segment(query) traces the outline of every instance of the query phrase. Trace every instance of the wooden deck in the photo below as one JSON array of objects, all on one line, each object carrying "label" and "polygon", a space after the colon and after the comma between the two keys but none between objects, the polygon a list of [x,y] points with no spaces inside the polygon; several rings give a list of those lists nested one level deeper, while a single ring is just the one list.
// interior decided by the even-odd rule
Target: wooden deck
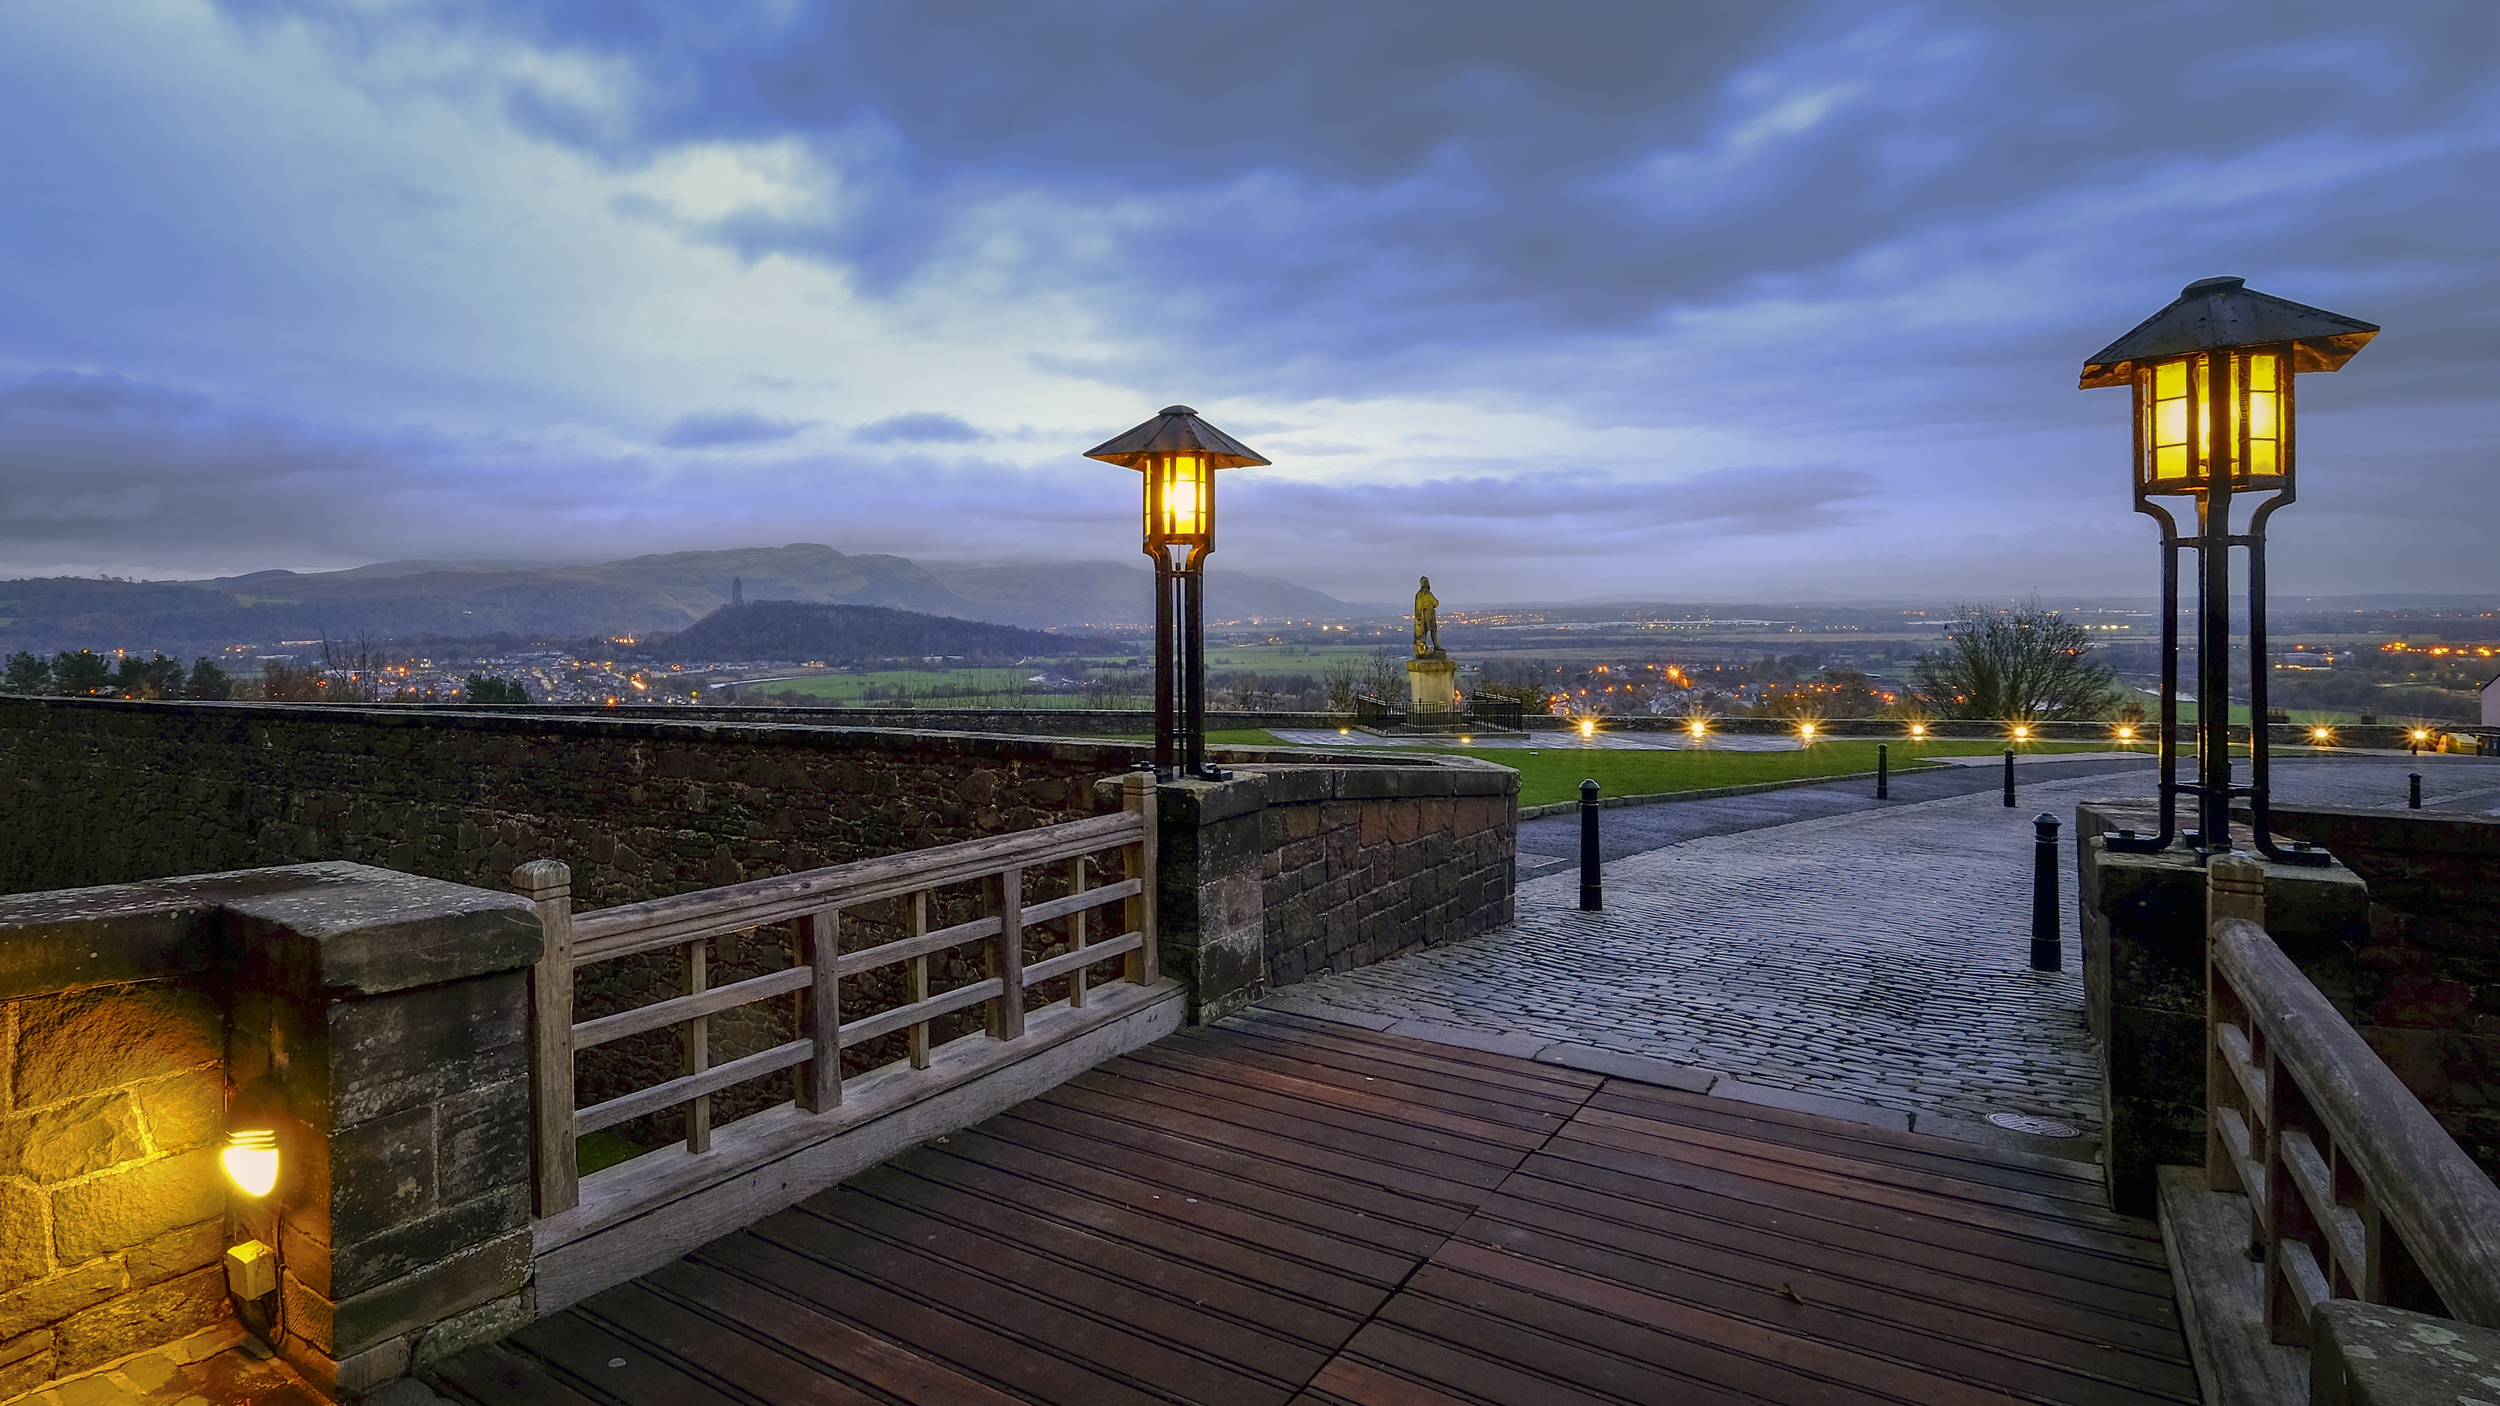
[{"label": "wooden deck", "polygon": [[951,1135],[450,1365],[442,1389],[481,1405],[602,1402],[626,1406],[904,1402],[1219,1403],[1223,1406],[1541,1406],[1545,1403],[2195,1402],[2162,1249],[2151,1225],[2102,1210],[2098,1178],[2075,1164],[1773,1110],[1288,1016],[1264,1016],[1169,1037],[970,1130]]}]

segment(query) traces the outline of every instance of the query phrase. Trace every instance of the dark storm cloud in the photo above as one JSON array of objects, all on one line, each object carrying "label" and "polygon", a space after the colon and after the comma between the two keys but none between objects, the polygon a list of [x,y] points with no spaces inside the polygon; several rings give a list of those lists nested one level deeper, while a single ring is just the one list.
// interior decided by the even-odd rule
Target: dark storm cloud
[{"label": "dark storm cloud", "polygon": [[[2424,219],[2419,191],[2500,176],[2481,159],[2422,151],[2450,168],[2433,181],[2391,177],[2416,199],[2373,200],[2338,159],[2440,124],[2487,119],[2500,7],[2399,1],[2362,20],[2345,4],[1761,4],[1740,6],[1260,3],[1190,5],[1064,1],[1000,7],[449,4],[310,11],[346,44],[420,31],[496,35],[615,66],[633,77],[624,110],[587,111],[523,83],[505,96],[511,115],[544,135],[627,165],[680,142],[801,139],[840,175],[844,194],[829,213],[788,218],[739,213],[710,232],[753,256],[788,254],[839,265],[866,290],[898,291],[986,231],[1003,196],[1042,190],[1060,214],[1015,225],[1027,273],[1089,286],[1114,327],[1212,375],[1290,395],[1448,384],[1527,341],[1648,336],[1686,309],[1913,288],[1963,264],[2038,262],[2053,281],[2089,258],[2113,287],[2108,319],[2208,268],[2213,248],[2264,249],[2268,270],[2340,265],[2356,248],[2381,261],[2482,262],[2454,220]],[[2151,216],[2201,204],[2201,220],[2127,219],[2131,200]],[[2031,346],[2068,330],[2031,319],[2015,335]],[[2099,335],[2100,315],[2072,317],[2079,347]]]},{"label": "dark storm cloud", "polygon": [[675,421],[663,434],[659,442],[669,448],[704,448],[777,442],[789,439],[808,427],[806,422],[773,419],[749,409],[711,409],[688,414]]}]

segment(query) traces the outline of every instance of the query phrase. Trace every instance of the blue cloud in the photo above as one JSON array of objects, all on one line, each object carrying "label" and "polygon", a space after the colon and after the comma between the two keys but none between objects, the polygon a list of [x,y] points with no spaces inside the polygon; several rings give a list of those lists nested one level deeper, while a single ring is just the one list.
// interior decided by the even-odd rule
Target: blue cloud
[{"label": "blue cloud", "polygon": [[857,427],[850,437],[860,442],[877,444],[903,442],[975,442],[990,437],[955,415],[936,412],[912,412],[892,416]]},{"label": "blue cloud", "polygon": [[676,421],[661,435],[660,444],[670,448],[703,448],[772,443],[788,440],[808,427],[809,422],[776,420],[749,409],[711,409],[689,413]]}]

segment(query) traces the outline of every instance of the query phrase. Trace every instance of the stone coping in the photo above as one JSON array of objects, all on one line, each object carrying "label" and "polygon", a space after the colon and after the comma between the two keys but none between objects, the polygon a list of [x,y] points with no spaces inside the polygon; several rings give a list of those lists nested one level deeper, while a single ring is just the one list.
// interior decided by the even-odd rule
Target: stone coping
[{"label": "stone coping", "polygon": [[0,1001],[115,984],[221,973],[288,991],[373,995],[528,966],[536,961],[542,946],[538,917],[526,898],[349,862],[328,862],[0,897]]}]

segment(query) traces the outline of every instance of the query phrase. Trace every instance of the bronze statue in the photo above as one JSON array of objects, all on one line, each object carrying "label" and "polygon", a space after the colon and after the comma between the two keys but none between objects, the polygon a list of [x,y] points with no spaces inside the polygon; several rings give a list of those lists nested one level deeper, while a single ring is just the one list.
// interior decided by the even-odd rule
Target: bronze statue
[{"label": "bronze statue", "polygon": [[1413,615],[1414,633],[1414,651],[1417,658],[1440,657],[1443,653],[1437,636],[1437,597],[1432,594],[1428,576],[1419,578],[1419,589],[1415,598]]}]

